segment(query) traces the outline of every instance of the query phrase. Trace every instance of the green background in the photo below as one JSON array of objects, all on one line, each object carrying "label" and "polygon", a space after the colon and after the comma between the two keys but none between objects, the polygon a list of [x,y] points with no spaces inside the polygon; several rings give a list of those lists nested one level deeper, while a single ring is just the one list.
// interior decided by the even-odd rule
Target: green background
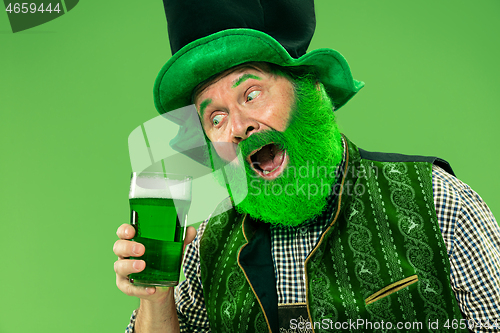
[{"label": "green background", "polygon": [[[157,115],[152,101],[152,85],[158,71],[170,56],[163,7],[160,1],[133,1],[109,2],[88,0],[80,2],[72,11],[51,22],[16,34],[11,32],[6,13],[0,13],[0,84],[1,136],[1,209],[2,242],[0,332],[123,332],[138,301],[121,293],[115,285],[113,244],[117,227],[129,220],[128,193],[130,169],[126,137],[139,125]],[[366,87],[337,114],[340,127],[354,143],[367,150],[439,156],[449,161],[460,178],[478,192],[495,213],[500,214],[500,180],[495,168],[499,165],[498,143],[500,72],[499,60],[500,2],[496,0],[463,1],[457,0],[381,1],[351,0],[342,2],[324,0],[316,2],[317,30],[310,48],[330,47],[339,50],[348,60],[355,78],[366,82]]]}]

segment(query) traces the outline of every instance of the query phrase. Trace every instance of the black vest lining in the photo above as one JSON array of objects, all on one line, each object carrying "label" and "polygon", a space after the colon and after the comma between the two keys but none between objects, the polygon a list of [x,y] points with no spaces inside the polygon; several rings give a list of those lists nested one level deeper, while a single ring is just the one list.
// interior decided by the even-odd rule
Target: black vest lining
[{"label": "black vest lining", "polygon": [[272,332],[278,332],[278,302],[276,286],[276,281],[273,262],[271,252],[271,248],[269,224],[259,223],[254,234],[247,245],[242,249],[239,257],[239,261],[242,269],[243,269],[261,302],[269,322],[270,327]]},{"label": "black vest lining", "polygon": [[394,153],[370,152],[366,151],[362,149],[358,148],[361,158],[368,160],[382,162],[426,162],[431,163],[440,167],[451,175],[456,176],[448,162],[440,158],[431,156],[409,155],[400,154]]}]

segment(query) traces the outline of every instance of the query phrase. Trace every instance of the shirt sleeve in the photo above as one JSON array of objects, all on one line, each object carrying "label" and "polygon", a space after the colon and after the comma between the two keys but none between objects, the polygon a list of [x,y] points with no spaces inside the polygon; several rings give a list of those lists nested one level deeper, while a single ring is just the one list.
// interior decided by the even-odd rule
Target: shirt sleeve
[{"label": "shirt sleeve", "polygon": [[[475,332],[500,332],[500,228],[489,208],[478,194],[467,185],[437,166],[433,166],[433,181],[434,199],[438,221],[448,253],[451,269],[450,275],[451,285],[456,297],[461,311],[468,321],[470,329]],[[492,329],[491,325],[496,323],[497,327]]]},{"label": "shirt sleeve", "polygon": [[137,314],[137,310],[138,309],[134,310],[131,316],[130,321],[126,328],[125,333],[132,333],[134,332],[135,322]]},{"label": "shirt sleeve", "polygon": [[[179,284],[175,289],[175,298],[180,328],[180,332],[210,332],[208,317],[205,307],[200,271],[199,250],[199,243],[205,229],[208,219],[202,223],[198,229],[197,234],[193,242],[187,245],[185,250],[183,262],[183,270],[186,279]],[[134,310],[131,316],[130,321],[127,327],[125,333],[133,333],[137,314],[137,310]]]},{"label": "shirt sleeve", "polygon": [[208,221],[207,219],[198,227],[197,235],[191,244],[187,245],[183,261],[184,276],[187,278],[177,286],[175,290],[175,297],[180,327],[180,332],[210,332],[209,321],[205,306],[202,283],[201,282],[200,268],[199,249],[200,241]]}]

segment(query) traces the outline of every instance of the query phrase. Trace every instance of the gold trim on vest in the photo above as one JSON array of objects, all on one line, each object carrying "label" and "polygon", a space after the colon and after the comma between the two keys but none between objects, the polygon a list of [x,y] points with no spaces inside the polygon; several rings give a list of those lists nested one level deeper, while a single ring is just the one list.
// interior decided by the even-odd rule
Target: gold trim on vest
[{"label": "gold trim on vest", "polygon": [[408,277],[397,282],[391,284],[376,292],[364,300],[366,305],[375,302],[381,299],[414,283],[418,281],[418,277],[417,275],[413,275],[413,276]]}]

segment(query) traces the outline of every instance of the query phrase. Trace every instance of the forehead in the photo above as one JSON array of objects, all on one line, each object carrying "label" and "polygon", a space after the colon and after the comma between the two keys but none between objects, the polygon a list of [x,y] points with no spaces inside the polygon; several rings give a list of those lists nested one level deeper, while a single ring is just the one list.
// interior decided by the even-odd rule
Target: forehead
[{"label": "forehead", "polygon": [[197,102],[198,97],[215,84],[220,81],[229,78],[227,77],[233,78],[233,83],[237,83],[237,77],[242,75],[246,73],[250,73],[255,74],[261,78],[266,76],[271,75],[271,69],[269,65],[265,63],[249,63],[240,65],[234,67],[215,75],[207,80],[199,84],[193,91],[193,97],[192,99],[195,104],[199,104]]}]

